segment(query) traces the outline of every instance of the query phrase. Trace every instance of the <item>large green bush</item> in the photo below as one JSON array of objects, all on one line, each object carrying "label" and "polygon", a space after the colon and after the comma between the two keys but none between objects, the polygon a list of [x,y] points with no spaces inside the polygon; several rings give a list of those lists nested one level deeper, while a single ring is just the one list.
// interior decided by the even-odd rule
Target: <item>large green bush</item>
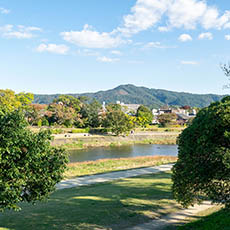
[{"label": "large green bush", "polygon": [[19,209],[19,202],[30,202],[34,203],[36,201],[45,199],[55,188],[56,183],[61,180],[67,161],[67,157],[63,149],[55,148],[50,146],[51,136],[50,131],[41,131],[38,133],[31,132],[27,127],[27,123],[22,112],[17,111],[0,115],[0,210],[11,209]]},{"label": "large green bush", "polygon": [[230,97],[225,97],[221,102],[217,102],[212,104],[208,107],[201,110],[191,124],[183,131],[178,140],[179,150],[178,160],[173,169],[173,193],[178,202],[184,206],[188,206],[208,198],[209,199],[216,203],[220,203],[230,206]]}]

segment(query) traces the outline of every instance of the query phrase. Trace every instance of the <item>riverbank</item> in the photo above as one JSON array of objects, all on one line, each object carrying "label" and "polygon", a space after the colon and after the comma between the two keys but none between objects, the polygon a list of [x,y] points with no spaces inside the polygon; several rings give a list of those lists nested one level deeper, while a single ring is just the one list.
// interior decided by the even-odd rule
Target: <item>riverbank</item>
[{"label": "riverbank", "polygon": [[62,134],[54,135],[54,139],[52,145],[64,147],[69,150],[74,149],[83,149],[99,147],[109,147],[126,145],[143,144],[176,144],[177,137],[179,136],[180,132],[143,132],[139,133],[131,134],[128,136],[123,136],[101,135],[93,135],[85,133],[86,134]]},{"label": "riverbank", "polygon": [[141,168],[161,165],[163,164],[172,163],[176,162],[177,158],[178,157],[170,156],[149,156],[147,157],[138,157],[130,158],[110,159],[106,159],[94,161],[84,162],[73,163],[69,163],[67,169],[64,174],[65,179],[69,179],[81,176],[92,175],[111,172],[132,169]]}]

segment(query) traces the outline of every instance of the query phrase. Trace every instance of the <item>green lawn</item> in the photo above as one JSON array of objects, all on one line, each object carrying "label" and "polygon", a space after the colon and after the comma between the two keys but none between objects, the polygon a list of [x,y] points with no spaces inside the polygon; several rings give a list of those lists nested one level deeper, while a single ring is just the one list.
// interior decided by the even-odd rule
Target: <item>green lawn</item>
[{"label": "green lawn", "polygon": [[[203,213],[201,213],[201,217],[197,220],[183,226],[177,228],[177,230],[230,230],[230,210],[225,209],[217,210],[221,208],[216,207],[218,208],[210,209]],[[207,217],[202,215],[206,215],[207,213]]]},{"label": "green lawn", "polygon": [[19,212],[8,211],[0,215],[0,229],[23,230],[49,230],[53,229],[64,230],[73,230],[71,229],[84,230],[108,229],[119,230],[141,223],[146,222],[155,217],[161,215],[174,211],[178,208],[176,202],[172,199],[171,188],[171,172],[162,173],[131,178],[105,183],[75,188],[56,191],[46,203],[39,203],[35,206],[26,204],[21,205],[23,211]]}]

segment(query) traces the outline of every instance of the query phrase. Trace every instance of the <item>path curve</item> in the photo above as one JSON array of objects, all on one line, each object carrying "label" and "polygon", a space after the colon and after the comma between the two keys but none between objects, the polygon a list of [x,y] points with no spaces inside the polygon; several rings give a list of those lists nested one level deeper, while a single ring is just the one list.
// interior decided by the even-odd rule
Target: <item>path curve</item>
[{"label": "path curve", "polygon": [[65,180],[62,181],[56,185],[57,190],[58,189],[63,189],[93,184],[98,183],[111,181],[119,179],[127,178],[132,177],[143,175],[156,173],[171,170],[173,164],[165,164],[167,165],[163,165],[145,168],[132,169],[128,170],[114,172],[102,174],[93,175],[89,176],[78,177],[73,179]]},{"label": "path curve", "polygon": [[176,226],[178,226],[187,223],[191,221],[191,218],[196,218],[196,214],[197,214],[202,211],[206,210],[215,206],[216,205],[210,204],[212,203],[208,201],[204,201],[201,205],[194,205],[194,207],[191,207],[187,209],[182,209],[176,212],[159,218],[160,219],[155,219],[150,222],[133,227],[125,229],[126,230],[163,230],[170,226],[174,226],[176,230]]}]

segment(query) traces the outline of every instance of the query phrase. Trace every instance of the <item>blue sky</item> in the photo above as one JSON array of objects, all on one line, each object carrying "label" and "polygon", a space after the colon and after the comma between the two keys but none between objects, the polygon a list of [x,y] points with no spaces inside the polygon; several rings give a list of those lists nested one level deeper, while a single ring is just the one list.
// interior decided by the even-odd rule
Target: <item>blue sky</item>
[{"label": "blue sky", "polygon": [[220,63],[226,63],[230,61],[230,6],[226,0],[210,0],[206,1],[196,0],[60,0],[41,0],[37,1],[25,0],[16,1],[10,0],[0,0],[0,56],[1,60],[0,71],[1,89],[9,88],[18,92],[22,91],[37,93],[72,93],[91,92],[113,88],[121,84],[134,84],[138,86],[196,93],[207,93],[228,94],[230,90],[223,90],[223,86],[229,82],[220,69]]}]

